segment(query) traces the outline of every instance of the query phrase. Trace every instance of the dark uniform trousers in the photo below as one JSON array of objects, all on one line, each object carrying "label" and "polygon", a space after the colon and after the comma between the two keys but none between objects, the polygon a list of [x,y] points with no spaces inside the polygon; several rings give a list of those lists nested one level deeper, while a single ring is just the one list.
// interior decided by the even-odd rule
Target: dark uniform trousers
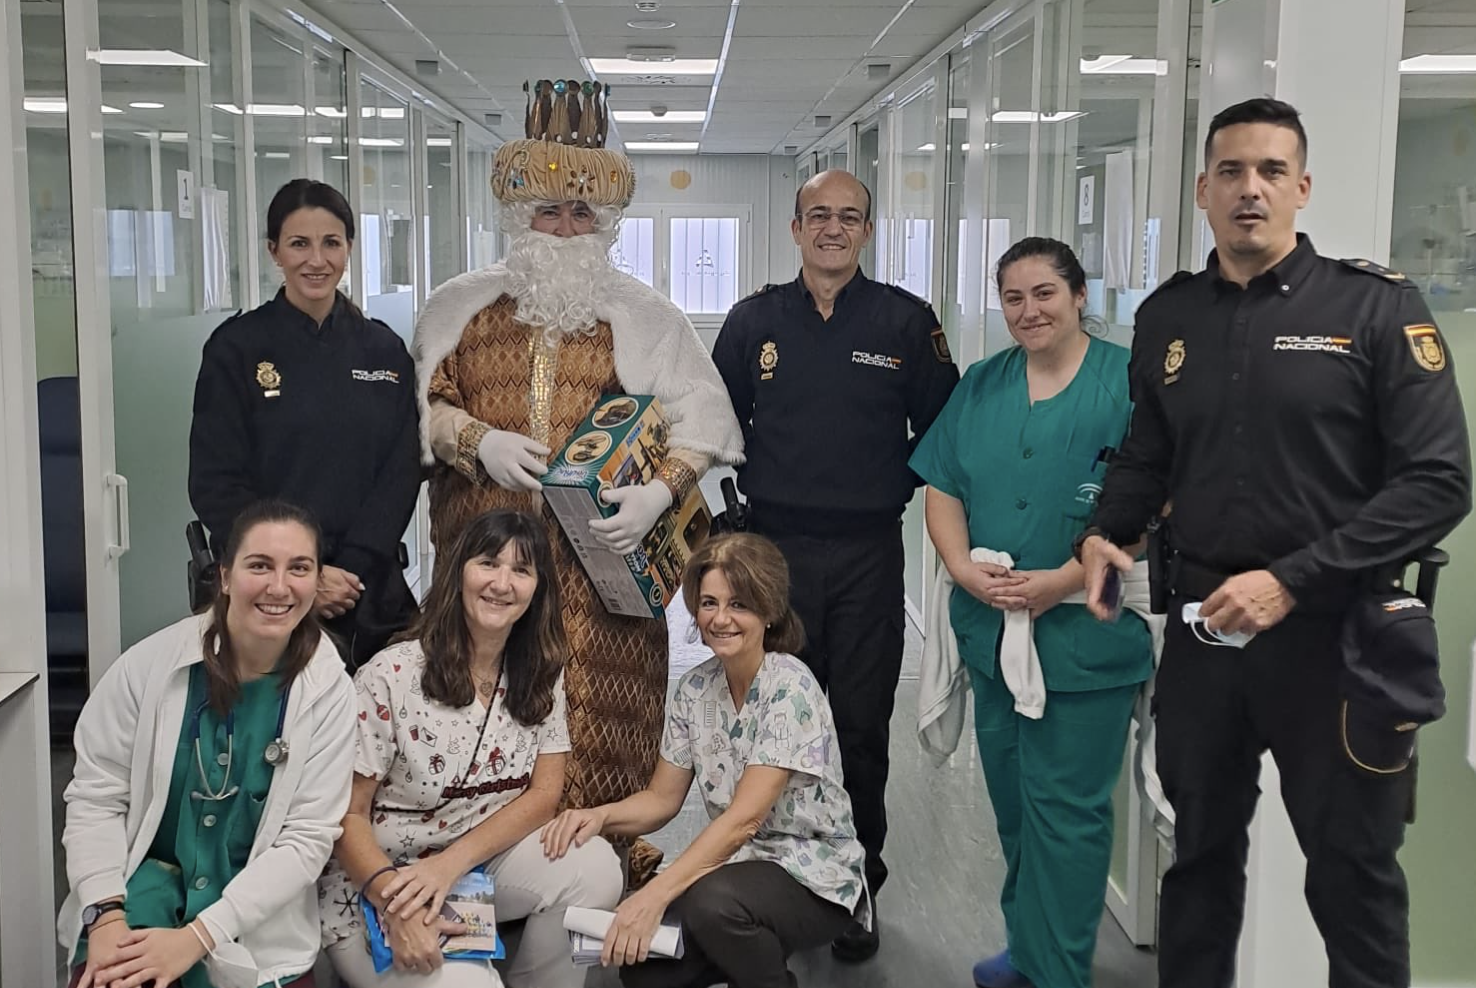
[{"label": "dark uniform trousers", "polygon": [[852,920],[850,911],[813,893],[774,862],[752,860],[726,864],[698,880],[672,904],[669,916],[679,919],[684,933],[684,956],[678,960],[654,959],[620,968],[620,979],[625,988],[706,988],[724,982],[732,988],[796,988],[798,982],[785,963],[793,953],[825,945],[841,934]]},{"label": "dark uniform trousers", "polygon": [[1409,988],[1408,886],[1396,858],[1412,793],[1412,771],[1381,776],[1352,764],[1342,744],[1339,686],[1341,617],[1294,614],[1241,649],[1202,644],[1182,621],[1174,620],[1184,601],[1172,601],[1155,698],[1158,770],[1175,814],[1175,861],[1162,881],[1159,988],[1230,988],[1244,912],[1249,825],[1256,807],[1261,753],[1269,748],[1279,768],[1283,801],[1307,862],[1304,893],[1330,959],[1330,988]]},{"label": "dark uniform trousers", "polygon": [[778,544],[790,567],[792,605],[804,624],[807,644],[799,657],[811,668],[831,705],[841,753],[845,788],[852,802],[858,837],[866,852],[865,872],[871,894],[878,892],[888,873],[881,855],[888,829],[885,796],[889,767],[889,727],[900,673],[904,640],[904,556],[900,521],[864,533],[826,536],[797,534],[784,530],[766,530],[763,515],[755,514],[752,527]]}]

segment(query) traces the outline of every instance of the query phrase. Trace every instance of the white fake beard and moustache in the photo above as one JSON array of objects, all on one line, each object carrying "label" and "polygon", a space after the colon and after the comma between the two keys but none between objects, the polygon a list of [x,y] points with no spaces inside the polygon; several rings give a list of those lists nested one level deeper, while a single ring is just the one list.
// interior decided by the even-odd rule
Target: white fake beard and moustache
[{"label": "white fake beard and moustache", "polygon": [[613,271],[607,254],[613,237],[600,233],[565,238],[530,230],[514,238],[504,262],[509,276],[507,292],[517,300],[516,318],[529,326],[542,327],[551,343],[565,335],[591,334],[597,321],[596,302],[602,295]]}]

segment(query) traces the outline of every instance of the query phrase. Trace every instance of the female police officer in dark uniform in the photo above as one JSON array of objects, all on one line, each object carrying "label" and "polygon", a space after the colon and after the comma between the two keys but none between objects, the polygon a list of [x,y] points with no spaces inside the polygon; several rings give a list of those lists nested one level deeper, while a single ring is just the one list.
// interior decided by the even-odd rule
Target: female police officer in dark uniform
[{"label": "female police officer in dark uniform", "polygon": [[413,364],[401,339],[384,323],[368,318],[337,289],[354,239],[354,217],[343,195],[324,183],[298,178],[278,190],[267,213],[267,247],[283,274],[284,286],[271,301],[220,326],[206,343],[196,389],[190,443],[189,494],[216,547],[243,506],[267,496],[289,500],[312,511],[324,537],[322,574],[315,605],[351,667],[362,664],[407,624],[416,605],[404,581],[397,547],[413,511],[420,481]]}]

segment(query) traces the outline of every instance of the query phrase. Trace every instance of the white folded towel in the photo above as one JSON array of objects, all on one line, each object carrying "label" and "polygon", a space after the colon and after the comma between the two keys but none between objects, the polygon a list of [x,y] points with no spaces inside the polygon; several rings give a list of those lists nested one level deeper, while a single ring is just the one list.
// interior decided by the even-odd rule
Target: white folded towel
[{"label": "white folded towel", "polygon": [[[939,565],[925,619],[918,708],[918,740],[935,765],[940,765],[955,752],[963,726],[970,678],[963,664],[949,617],[949,601],[955,584],[945,567]],[[1004,612],[1004,629],[999,652],[1001,673],[1020,714],[1035,720],[1043,716],[1047,692],[1033,637],[1033,622],[1027,610]],[[1139,759],[1134,771],[1141,790],[1170,827],[1174,817],[1157,775],[1152,720],[1147,714],[1154,686],[1152,677],[1145,683],[1134,714],[1138,722]],[[1161,657],[1165,618],[1149,610],[1149,589],[1147,563],[1139,560],[1123,578],[1123,607],[1141,616],[1150,630],[1155,670]],[[1014,568],[1010,554],[977,547],[970,552],[970,560]],[[1084,590],[1063,599],[1062,604],[1085,605]]]}]

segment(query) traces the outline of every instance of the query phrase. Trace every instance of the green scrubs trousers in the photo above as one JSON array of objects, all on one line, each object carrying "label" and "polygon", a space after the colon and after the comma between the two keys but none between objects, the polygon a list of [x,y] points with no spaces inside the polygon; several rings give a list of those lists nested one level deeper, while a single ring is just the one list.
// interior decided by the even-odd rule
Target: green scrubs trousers
[{"label": "green scrubs trousers", "polygon": [[1112,796],[1121,770],[1128,728],[1139,687],[1135,685],[1080,692],[1048,692],[1044,717],[1037,721],[1015,713],[1013,698],[998,672],[988,677],[971,667],[978,748],[1008,870],[1001,896],[1012,964],[1040,988],[1088,988],[1112,852],[1113,814]]}]

